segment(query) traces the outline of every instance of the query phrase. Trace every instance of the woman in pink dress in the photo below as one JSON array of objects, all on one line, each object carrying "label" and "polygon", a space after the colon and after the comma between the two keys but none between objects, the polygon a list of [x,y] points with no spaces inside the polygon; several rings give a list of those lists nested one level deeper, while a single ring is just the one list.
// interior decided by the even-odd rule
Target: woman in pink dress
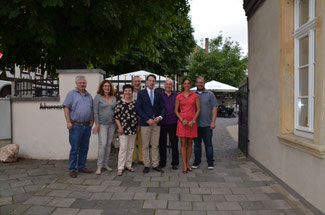
[{"label": "woman in pink dress", "polygon": [[187,78],[183,78],[182,84],[183,92],[179,94],[176,98],[175,105],[175,113],[178,118],[177,128],[176,135],[180,137],[181,141],[181,152],[184,168],[183,172],[185,175],[188,171],[192,171],[189,164],[192,152],[192,146],[193,138],[197,137],[197,123],[196,121],[200,111],[200,104],[199,97],[197,94],[190,91],[191,81]]}]

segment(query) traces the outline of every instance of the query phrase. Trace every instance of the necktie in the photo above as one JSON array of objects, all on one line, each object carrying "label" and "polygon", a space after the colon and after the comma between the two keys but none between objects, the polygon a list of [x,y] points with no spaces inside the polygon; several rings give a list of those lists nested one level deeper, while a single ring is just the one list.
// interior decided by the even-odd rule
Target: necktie
[{"label": "necktie", "polygon": [[150,90],[150,98],[152,106],[154,105],[154,99],[153,94],[153,90]]}]

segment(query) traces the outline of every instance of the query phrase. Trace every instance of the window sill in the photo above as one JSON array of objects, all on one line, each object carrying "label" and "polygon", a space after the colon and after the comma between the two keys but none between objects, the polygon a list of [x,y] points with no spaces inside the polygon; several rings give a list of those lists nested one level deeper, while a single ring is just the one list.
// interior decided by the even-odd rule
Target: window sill
[{"label": "window sill", "polygon": [[315,144],[312,140],[294,135],[295,134],[280,134],[279,136],[278,134],[278,138],[280,142],[280,143],[288,146],[302,151],[310,154],[318,158],[324,159],[325,157],[325,148],[322,146]]}]

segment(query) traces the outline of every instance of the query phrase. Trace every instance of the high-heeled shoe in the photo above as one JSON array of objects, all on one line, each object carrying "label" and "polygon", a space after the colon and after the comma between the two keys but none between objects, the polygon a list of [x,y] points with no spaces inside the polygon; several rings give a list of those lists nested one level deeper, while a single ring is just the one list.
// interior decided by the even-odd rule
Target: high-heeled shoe
[{"label": "high-heeled shoe", "polygon": [[185,169],[183,170],[183,174],[187,174],[187,171],[189,170]]},{"label": "high-heeled shoe", "polygon": [[192,168],[188,167],[187,170],[191,172],[192,170]]}]

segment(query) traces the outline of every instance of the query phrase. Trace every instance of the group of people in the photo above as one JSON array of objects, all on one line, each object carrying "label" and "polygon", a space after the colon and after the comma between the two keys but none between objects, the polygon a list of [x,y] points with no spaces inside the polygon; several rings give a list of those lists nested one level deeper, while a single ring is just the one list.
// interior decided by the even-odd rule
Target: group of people
[{"label": "group of people", "polygon": [[[197,91],[193,93],[190,89],[192,83],[190,79],[184,78],[182,82],[182,92],[179,94],[173,91],[173,81],[168,78],[165,82],[165,88],[162,92],[154,89],[156,81],[156,75],[147,75],[146,80],[146,88],[141,91],[141,77],[135,76],[132,80],[132,85],[128,84],[123,86],[123,96],[118,99],[112,83],[107,80],[102,81],[98,87],[97,94],[93,99],[86,89],[87,83],[85,76],[76,76],[76,88],[68,93],[63,103],[65,117],[69,134],[69,140],[71,148],[69,156],[69,175],[73,178],[77,177],[78,172],[91,173],[93,172],[86,168],[86,163],[92,126],[96,123],[91,133],[98,134],[98,157],[96,174],[100,175],[103,168],[109,171],[113,170],[108,164],[111,145],[114,136],[118,131],[120,141],[117,170],[117,175],[121,176],[124,171],[134,172],[132,165],[138,156],[138,163],[144,165],[143,173],[148,173],[151,166],[154,171],[162,172],[167,163],[167,135],[169,136],[172,152],[172,158],[171,165],[173,170],[178,169],[179,162],[178,139],[181,139],[181,156],[183,163],[183,174],[198,168],[201,163],[202,139],[204,143],[209,170],[214,169],[214,161],[212,139],[212,131],[215,127],[217,112],[217,102],[214,94],[204,88],[205,83],[203,77],[197,77],[196,82]],[[191,152],[194,138],[194,162],[190,167]]]}]

